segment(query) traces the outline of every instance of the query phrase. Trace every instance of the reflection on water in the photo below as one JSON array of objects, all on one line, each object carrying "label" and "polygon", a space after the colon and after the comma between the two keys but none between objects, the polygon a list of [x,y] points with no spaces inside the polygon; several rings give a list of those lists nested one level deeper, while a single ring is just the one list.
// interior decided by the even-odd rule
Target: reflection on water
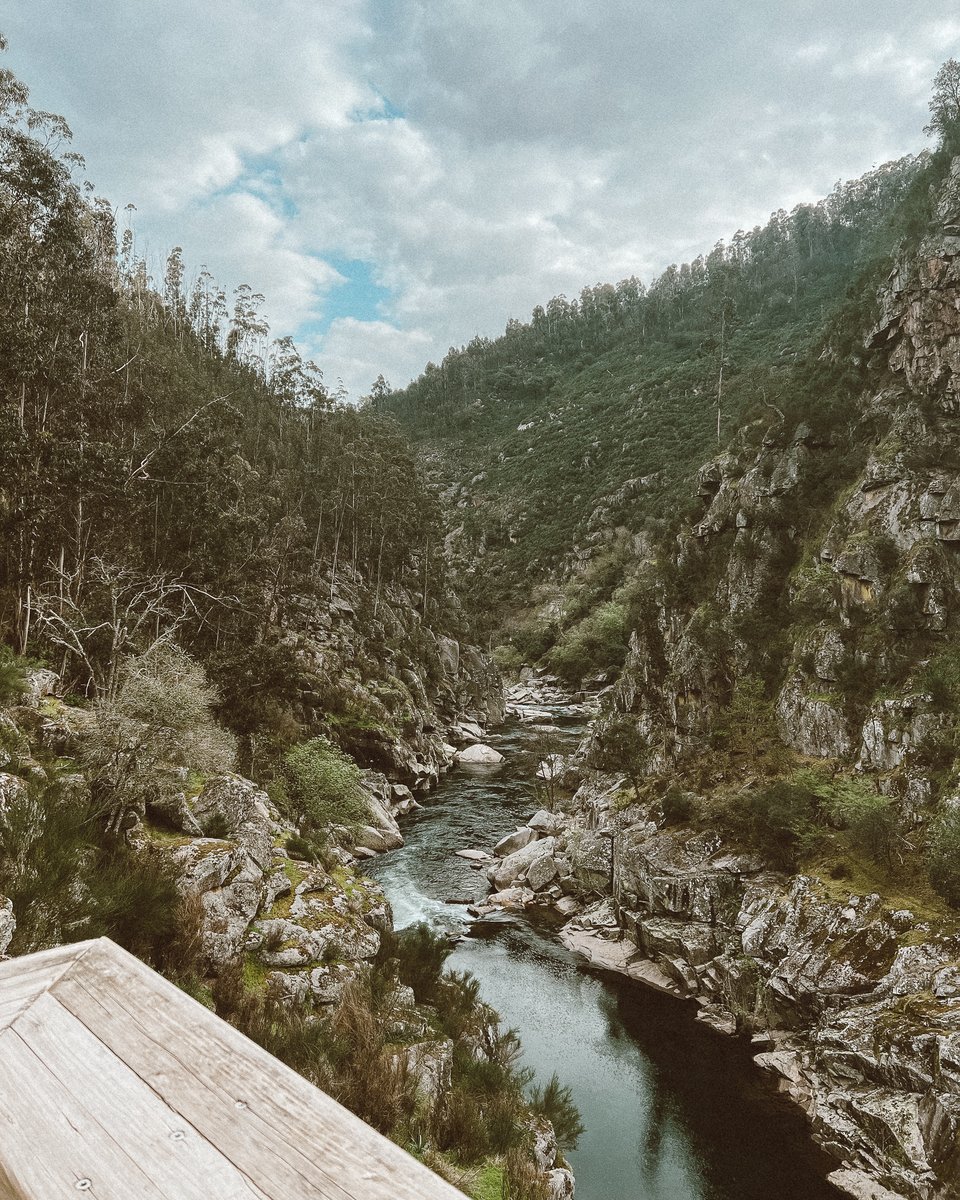
[{"label": "reflection on water", "polygon": [[481,981],[481,993],[521,1035],[525,1060],[543,1081],[554,1071],[571,1087],[587,1128],[577,1151],[568,1155],[577,1178],[577,1200],[836,1200],[837,1194],[824,1180],[825,1161],[806,1139],[800,1113],[772,1096],[770,1086],[751,1063],[748,1046],[716,1034],[693,1019],[693,1007],[622,979],[594,973],[552,939],[548,922],[505,915],[470,924],[462,901],[479,899],[487,892],[483,874],[452,853],[458,848],[486,848],[530,815],[536,806],[530,732],[515,728],[495,743],[508,759],[502,768],[453,773],[405,827],[406,846],[371,863],[370,869],[388,891],[398,928],[418,920],[467,933],[449,959],[451,967],[469,971]]}]

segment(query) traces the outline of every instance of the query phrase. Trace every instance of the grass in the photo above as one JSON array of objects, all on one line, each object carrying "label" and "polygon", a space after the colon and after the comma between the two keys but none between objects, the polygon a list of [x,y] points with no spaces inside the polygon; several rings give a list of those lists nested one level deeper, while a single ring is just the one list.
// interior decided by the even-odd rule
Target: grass
[{"label": "grass", "polygon": [[504,1172],[502,1167],[492,1163],[483,1167],[471,1189],[472,1200],[502,1200],[504,1180]]}]

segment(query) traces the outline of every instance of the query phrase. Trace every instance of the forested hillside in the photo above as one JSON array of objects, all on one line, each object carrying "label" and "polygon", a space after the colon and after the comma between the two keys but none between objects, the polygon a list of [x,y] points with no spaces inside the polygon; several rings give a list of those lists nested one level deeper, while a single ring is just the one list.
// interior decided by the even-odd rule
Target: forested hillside
[{"label": "forested hillside", "polygon": [[[555,297],[526,323],[511,320],[503,336],[454,349],[405,390],[373,397],[375,410],[393,414],[431,455],[452,507],[449,522],[481,621],[515,643],[521,658],[536,657],[550,646],[557,634],[610,594],[644,537],[662,533],[686,503],[690,481],[702,461],[746,427],[806,412],[842,424],[864,362],[857,338],[896,243],[924,223],[930,168],[927,154],[887,164],[835,190],[819,203],[776,212],[764,227],[736,234],[693,262],[671,267],[646,287],[635,278],[585,289],[577,300]],[[621,628],[613,652],[600,655],[596,667],[614,665],[626,642]],[[528,623],[514,619],[534,598],[540,614]],[[561,590],[573,575],[584,576],[575,587]]]},{"label": "forested hillside", "polygon": [[[441,676],[435,630],[458,633],[456,606],[445,586],[438,504],[391,420],[334,403],[313,363],[303,361],[290,339],[270,340],[261,297],[242,285],[231,305],[205,270],[189,288],[179,248],[170,253],[163,281],[152,281],[126,230],[117,249],[114,215],[107,201],[88,195],[64,120],[31,109],[24,87],[7,72],[0,81],[0,631],[21,654],[39,654],[61,668],[71,690],[90,698],[112,693],[121,657],[173,636],[204,663],[221,691],[223,715],[240,735],[248,764],[256,741],[287,745],[305,723],[304,695],[330,684],[322,709],[346,726],[400,723],[425,701],[397,677],[417,663]],[[341,686],[332,663],[313,671],[301,639],[332,621],[352,628],[360,649],[344,667],[356,687]],[[380,679],[383,702],[376,713],[358,711],[365,673]]]},{"label": "forested hillside", "polygon": [[0,958],[104,934],[124,945],[470,1193],[543,1200],[552,1175],[568,1178],[548,1117],[566,1115],[576,1138],[576,1114],[564,1089],[530,1094],[516,1041],[468,978],[443,971],[451,943],[422,926],[396,935],[384,893],[355,869],[358,859],[403,843],[396,817],[416,805],[410,787],[429,788],[452,762],[451,727],[461,718],[498,719],[503,707],[499,676],[479,652],[459,640],[466,627],[445,572],[439,501],[394,420],[338,403],[288,337],[271,341],[259,294],[243,284],[230,303],[206,270],[192,282],[178,247],[156,281],[108,202],[91,194],[64,119],[31,108],[26,86],[0,68]]}]

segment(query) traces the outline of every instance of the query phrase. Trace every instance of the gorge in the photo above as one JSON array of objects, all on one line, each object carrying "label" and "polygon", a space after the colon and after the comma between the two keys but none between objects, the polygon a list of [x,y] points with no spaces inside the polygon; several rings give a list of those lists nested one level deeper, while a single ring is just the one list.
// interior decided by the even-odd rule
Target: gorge
[{"label": "gorge", "polygon": [[569,1200],[578,1173],[580,1200],[828,1199],[950,1200],[960,1194],[960,670],[960,64],[950,59],[937,78],[932,109],[937,148],[883,165],[642,285],[635,277],[551,300],[496,339],[475,338],[398,391],[382,383],[358,406],[343,403],[288,337],[271,340],[257,292],[239,286],[232,311],[209,272],[188,286],[179,246],[155,283],[130,231],[80,182],[61,119],[34,109],[20,80],[0,72],[0,955],[109,935],[477,1200]]}]

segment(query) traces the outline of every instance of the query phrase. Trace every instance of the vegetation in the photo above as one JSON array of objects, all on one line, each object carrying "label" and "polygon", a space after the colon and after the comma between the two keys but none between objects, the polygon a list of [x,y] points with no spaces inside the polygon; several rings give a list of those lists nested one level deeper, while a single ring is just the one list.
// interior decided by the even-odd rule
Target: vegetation
[{"label": "vegetation", "polygon": [[[340,405],[288,338],[270,341],[260,296],[243,284],[228,307],[227,298],[205,271],[190,285],[179,248],[171,251],[162,281],[153,287],[130,230],[117,231],[110,203],[87,192],[64,120],[32,109],[25,85],[0,68],[0,641],[58,665],[70,691],[113,702],[120,662],[175,640],[204,667],[220,693],[220,714],[240,737],[240,764],[264,770],[302,736],[297,692],[303,673],[283,626],[327,608],[349,590],[360,627],[371,635],[375,619],[401,589],[427,625],[458,625],[445,585],[438,503],[392,419]],[[418,646],[396,646],[416,656]]]},{"label": "vegetation", "polygon": [[282,767],[282,789],[274,791],[274,796],[306,836],[328,833],[331,826],[353,826],[361,823],[368,817],[360,772],[355,762],[324,737],[318,737],[294,747],[284,756]]},{"label": "vegetation", "polygon": [[92,720],[82,739],[82,763],[90,780],[95,807],[113,831],[121,829],[126,813],[144,814],[148,803],[157,804],[165,794],[176,794],[184,787],[176,768],[219,774],[233,768],[236,740],[218,725],[211,714],[218,697],[199,665],[175,645],[159,642],[143,655],[121,661],[111,669],[111,692],[100,697],[92,707]]},{"label": "vegetation", "polygon": [[[758,436],[776,420],[815,419],[821,427],[842,429],[850,419],[860,371],[844,354],[868,318],[877,282],[916,205],[923,205],[934,167],[922,156],[884,165],[818,203],[775,213],[765,226],[741,232],[691,263],[671,267],[646,286],[633,278],[585,289],[576,300],[560,296],[535,309],[529,322],[512,321],[499,339],[476,339],[432,365],[409,388],[378,396],[372,406],[395,416],[415,439],[441,451],[446,475],[467,507],[456,510],[461,551],[476,620],[529,657],[548,650],[555,636],[610,600],[623,570],[605,571],[601,565],[624,557],[615,547],[626,532],[664,533],[683,512],[694,473],[708,456],[753,425]],[[532,584],[567,582],[556,630],[539,649],[521,643],[508,618],[528,607]],[[575,602],[582,573],[602,578],[585,609]],[[560,641],[557,668],[577,668]],[[838,343],[837,310],[845,311],[843,337]],[[822,355],[828,335],[840,354]]]},{"label": "vegetation", "polygon": [[[493,1179],[501,1186],[495,1195],[524,1200],[546,1200],[532,1162],[532,1126],[536,1113],[556,1114],[568,1146],[583,1130],[568,1091],[553,1079],[542,1091],[534,1090],[532,1105],[524,1097],[531,1075],[517,1067],[519,1044],[513,1032],[502,1030],[495,1013],[479,1000],[476,980],[443,970],[452,946],[424,925],[386,936],[370,975],[349,985],[334,1010],[314,1012],[307,1006],[290,1007],[273,999],[257,980],[252,987],[239,964],[221,976],[213,990],[217,1011],[270,1051],[344,1103],[365,1120],[411,1150],[462,1187],[476,1181],[475,1195],[487,1195]],[[404,1052],[403,1034],[390,1035],[386,1030],[402,1028],[405,1010],[398,998],[398,983],[413,987],[418,1004],[427,1004],[434,1036],[453,1040],[451,1087],[440,1103],[425,1093]]]}]

